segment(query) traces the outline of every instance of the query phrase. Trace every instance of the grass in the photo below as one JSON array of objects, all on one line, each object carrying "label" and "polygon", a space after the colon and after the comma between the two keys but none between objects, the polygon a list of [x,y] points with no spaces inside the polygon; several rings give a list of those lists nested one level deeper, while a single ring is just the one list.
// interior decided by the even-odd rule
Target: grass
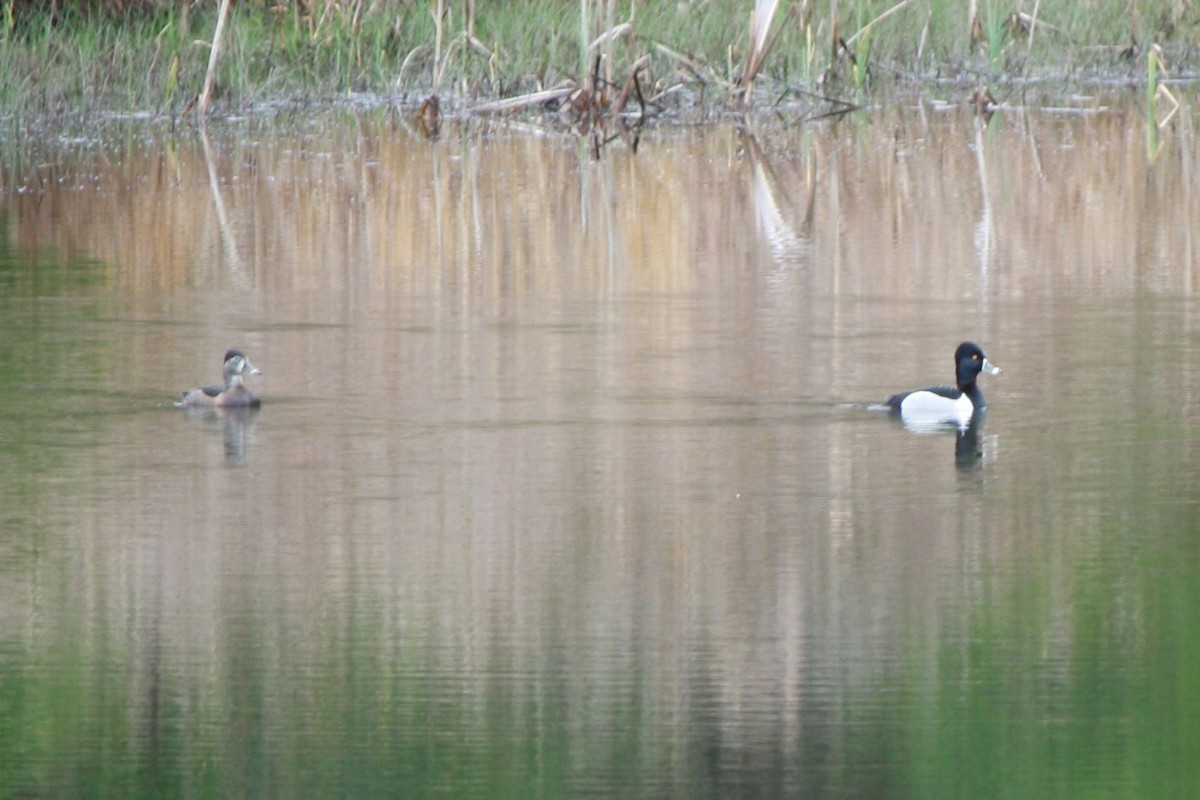
[{"label": "grass", "polygon": [[[323,100],[361,90],[416,102],[433,91],[459,104],[505,97],[581,80],[580,63],[594,64],[595,52],[583,59],[581,38],[602,34],[610,0],[343,0],[244,0],[234,3],[214,84],[216,109],[230,111],[277,99]],[[751,108],[794,91],[852,98],[895,84],[939,80],[1000,83],[1025,77],[1067,81],[1101,77],[1146,80],[1143,51],[1157,44],[1173,76],[1193,75],[1200,36],[1200,4],[1140,0],[977,0],[978,22],[973,26],[962,0],[796,0],[778,3]],[[0,0],[0,107],[34,116],[108,109],[180,114],[191,105],[203,82],[217,7],[215,0],[83,0],[77,3],[36,3],[31,0]],[[615,0],[612,18],[631,27],[612,47],[614,83],[622,83],[637,59],[645,59],[638,77],[648,95],[682,85],[715,102],[732,100],[747,63],[752,0]],[[1039,26],[1030,40],[1028,24],[1036,5]],[[834,51],[833,30],[852,46]],[[443,7],[440,51],[434,15]],[[588,25],[581,32],[581,7],[588,9]]]}]

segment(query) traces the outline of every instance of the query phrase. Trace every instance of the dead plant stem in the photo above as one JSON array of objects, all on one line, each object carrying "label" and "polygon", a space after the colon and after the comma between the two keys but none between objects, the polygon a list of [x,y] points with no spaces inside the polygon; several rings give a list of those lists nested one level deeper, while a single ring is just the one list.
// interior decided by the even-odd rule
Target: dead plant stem
[{"label": "dead plant stem", "polygon": [[864,36],[870,31],[872,27],[893,15],[903,10],[910,5],[911,0],[903,0],[882,13],[870,21],[846,41],[846,47],[852,46],[860,37]]},{"label": "dead plant stem", "polygon": [[1035,0],[1034,9],[1030,26],[1025,63],[1022,70],[1023,74],[1028,75],[1029,64],[1034,38],[1035,28],[1036,30],[1040,4],[1040,0]]},{"label": "dead plant stem", "polygon": [[443,70],[442,58],[441,58],[443,43],[444,0],[436,0],[435,9],[435,36],[434,59],[434,92],[439,91]]},{"label": "dead plant stem", "polygon": [[218,64],[223,35],[228,15],[231,0],[222,0],[210,50],[210,57],[203,88],[197,108],[197,116],[202,125],[206,120],[210,104],[216,69]]}]

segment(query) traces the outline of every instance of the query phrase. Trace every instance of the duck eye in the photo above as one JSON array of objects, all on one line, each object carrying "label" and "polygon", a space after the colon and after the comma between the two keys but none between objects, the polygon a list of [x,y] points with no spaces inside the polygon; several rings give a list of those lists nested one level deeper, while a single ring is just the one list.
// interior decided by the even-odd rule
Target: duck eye
[{"label": "duck eye", "polygon": [[979,359],[979,355],[977,354],[972,354],[971,358],[973,359],[971,360],[978,361]]}]

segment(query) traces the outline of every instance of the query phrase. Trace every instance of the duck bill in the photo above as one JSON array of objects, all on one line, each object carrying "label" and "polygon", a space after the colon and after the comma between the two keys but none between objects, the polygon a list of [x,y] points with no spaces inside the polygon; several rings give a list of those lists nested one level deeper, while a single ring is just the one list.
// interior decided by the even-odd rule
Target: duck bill
[{"label": "duck bill", "polygon": [[998,366],[992,363],[985,357],[982,366],[982,371],[987,374],[992,376],[996,376],[1002,374],[1002,369]]}]

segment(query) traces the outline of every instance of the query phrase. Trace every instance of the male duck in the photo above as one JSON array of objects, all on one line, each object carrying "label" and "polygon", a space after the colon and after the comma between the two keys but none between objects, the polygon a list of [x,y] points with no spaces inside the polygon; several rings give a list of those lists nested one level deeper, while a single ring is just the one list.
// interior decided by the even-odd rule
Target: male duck
[{"label": "male duck", "polygon": [[976,413],[981,412],[986,408],[986,401],[975,381],[981,372],[991,375],[1000,375],[1001,369],[990,362],[979,346],[971,342],[963,342],[957,349],[954,356],[957,386],[937,386],[890,395],[885,401],[885,405],[894,413],[898,413],[905,422],[927,425],[953,423],[961,427],[970,424]]},{"label": "male duck", "polygon": [[258,407],[262,401],[244,385],[243,375],[260,375],[261,371],[251,363],[245,353],[237,349],[230,349],[225,353],[223,366],[224,386],[214,385],[183,391],[175,406],[179,408],[197,406],[242,407]]}]

